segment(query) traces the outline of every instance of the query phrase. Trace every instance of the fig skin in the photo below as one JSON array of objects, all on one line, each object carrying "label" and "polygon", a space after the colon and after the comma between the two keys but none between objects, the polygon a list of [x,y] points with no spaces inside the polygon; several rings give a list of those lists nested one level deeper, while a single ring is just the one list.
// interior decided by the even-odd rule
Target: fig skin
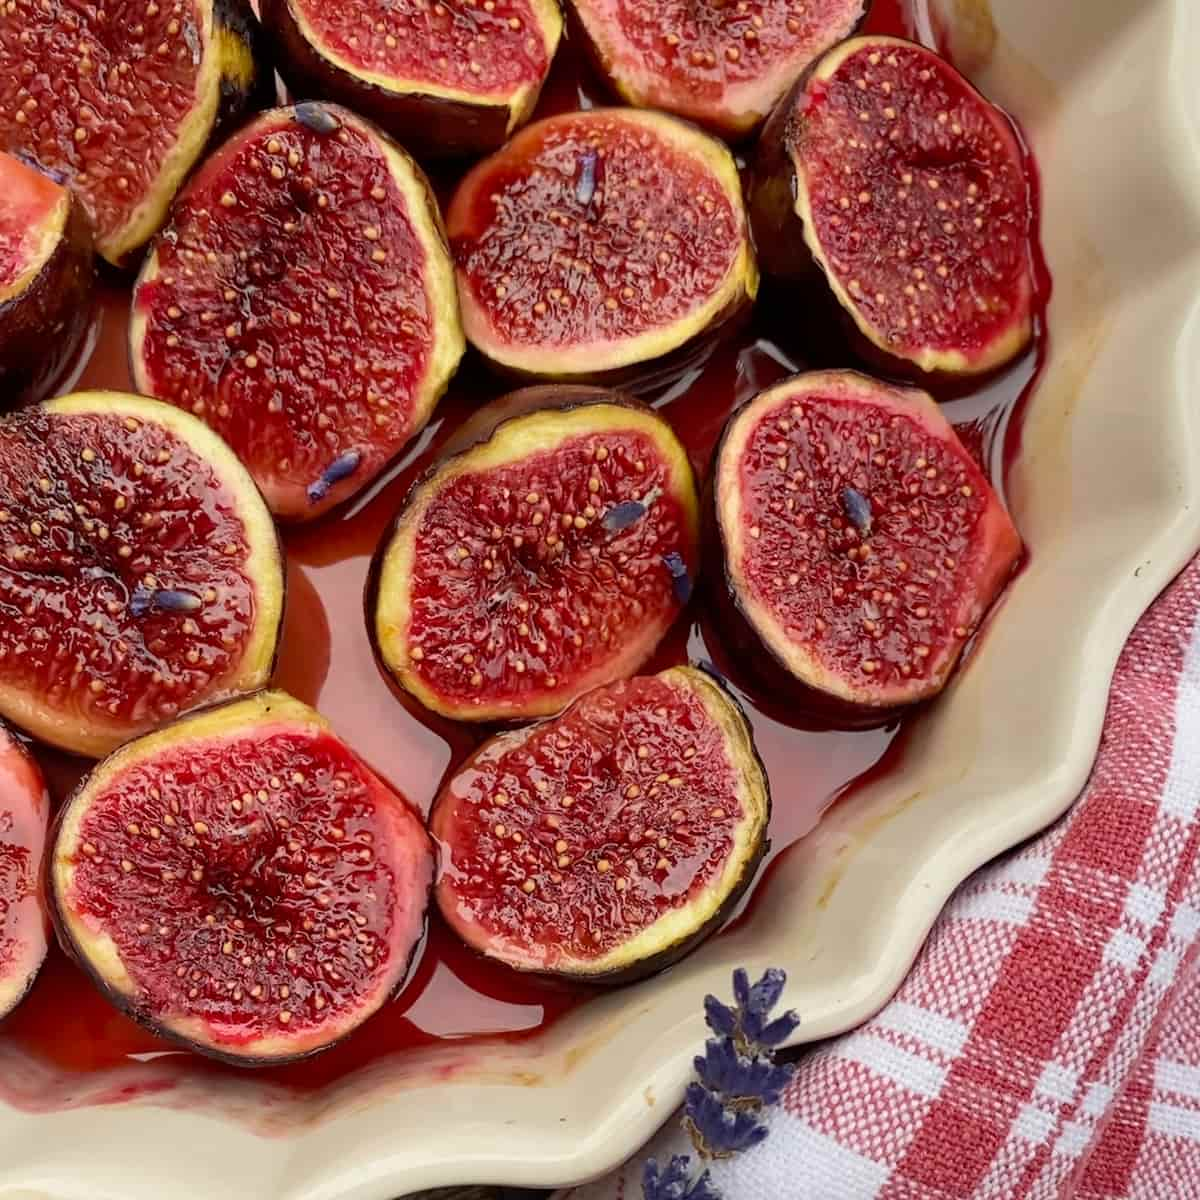
[{"label": "fig skin", "polygon": [[[761,267],[768,275],[800,285],[806,297],[831,308],[854,356],[880,374],[916,383],[941,395],[960,390],[965,380],[980,380],[1003,370],[1028,347],[1033,337],[1033,304],[1035,289],[1030,265],[1024,317],[974,360],[968,360],[958,351],[923,351],[924,362],[890,350],[882,335],[863,319],[828,264],[823,251],[806,217],[807,192],[790,149],[798,124],[802,122],[806,93],[815,82],[829,78],[845,58],[866,45],[902,47],[935,57],[932,52],[904,39],[865,35],[840,44],[811,65],[773,110],[763,129],[753,159],[747,187],[747,207]],[[1020,151],[1021,140],[1007,115],[962,77],[962,88],[1000,116]]]},{"label": "fig skin", "polygon": [[496,154],[480,162],[462,178],[445,212],[452,249],[458,239],[473,235],[472,211],[480,191],[488,188],[494,172],[511,162],[521,163],[528,145],[535,145],[550,124],[575,118],[620,120],[642,134],[647,134],[703,163],[703,168],[716,180],[730,205],[739,231],[735,257],[719,287],[700,309],[687,312],[673,322],[607,341],[598,338],[584,346],[541,346],[509,339],[484,310],[456,254],[456,269],[466,337],[495,373],[510,381],[589,384],[640,393],[664,386],[701,361],[749,318],[759,288],[759,272],[736,164],[727,147],[689,123],[664,113],[634,108],[610,108],[545,118],[524,129]]},{"label": "fig skin", "polygon": [[[369,636],[379,667],[387,679],[432,712],[448,719],[501,726],[559,714],[589,688],[613,681],[611,674],[582,688],[568,681],[538,700],[515,707],[493,703],[473,708],[449,704],[416,678],[394,616],[384,617],[385,580],[402,580],[407,576],[390,562],[396,552],[397,543],[410,522],[412,509],[442,473],[468,461],[472,452],[525,419],[539,414],[571,416],[591,409],[625,409],[639,417],[657,417],[649,407],[633,397],[611,390],[577,385],[541,385],[514,391],[486,406],[460,426],[436,461],[415,481],[375,552],[364,591],[364,609]],[[692,582],[700,576],[700,514],[693,466],[668,425],[664,428],[671,436],[671,464],[676,475],[677,498],[682,501],[688,532],[688,570]],[[621,674],[633,673],[648,659],[669,626],[650,644],[641,648]]]},{"label": "fig skin", "polygon": [[[632,52],[631,48],[605,44],[607,32],[603,16],[584,14],[595,0],[567,0],[568,24],[572,39],[583,47],[592,66],[622,103],[668,112],[698,125],[714,135],[736,144],[748,141],[757,133],[783,95],[810,64],[792,58],[786,63],[776,65],[765,80],[761,78],[742,84],[742,91],[755,93],[733,103],[706,103],[681,86],[673,92],[656,91],[653,81],[635,82],[619,60],[618,49]],[[827,44],[831,46],[856,35],[866,21],[871,5],[870,0],[860,0],[858,18],[838,29]]]},{"label": "fig skin", "polygon": [[[0,294],[0,412],[46,399],[77,362],[80,350],[91,325],[93,314],[92,298],[96,274],[91,226],[79,198],[67,189],[61,187],[65,216],[57,210],[49,216],[52,223],[60,223],[55,246],[34,276],[21,282],[18,291]],[[0,175],[11,169],[36,170],[0,153]]]},{"label": "fig skin", "polygon": [[[75,393],[42,403],[48,414],[117,414],[135,420],[162,425],[217,471],[220,478],[240,499],[239,513],[247,530],[249,549],[246,570],[259,589],[257,619],[235,674],[216,689],[197,698],[195,709],[260,689],[272,675],[279,650],[286,596],[286,579],[282,542],[258,489],[226,444],[194,416],[153,399],[116,392],[92,391]],[[0,713],[20,729],[41,742],[76,755],[93,758],[103,757],[130,738],[150,732],[157,721],[102,720],[94,715],[86,720],[47,704],[27,689],[0,682]]]},{"label": "fig skin", "polygon": [[[624,986],[661,972],[683,959],[724,925],[750,887],[771,844],[767,835],[772,805],[769,779],[740,706],[725,686],[696,667],[671,667],[657,677],[679,683],[696,694],[712,719],[723,731],[744,802],[752,809],[736,876],[727,881],[719,903],[697,924],[674,931],[657,947],[640,946],[630,955],[627,943],[605,955],[600,965],[578,962],[569,967],[545,968],[489,947],[485,936],[460,915],[445,862],[434,895],[448,925],[473,951],[522,974],[605,987]],[[454,780],[478,768],[481,762],[510,742],[518,744],[532,732],[560,724],[571,716],[572,710],[587,698],[584,694],[560,716],[524,729],[500,734],[479,748],[444,785],[430,812],[430,831],[442,846],[443,858],[453,860],[454,846],[446,812],[452,805]],[[649,942],[656,922],[635,934],[632,942]]]},{"label": "fig skin", "polygon": [[[325,56],[305,34],[289,0],[261,0],[260,9],[263,25],[272,44],[279,70],[296,98],[325,99],[341,104],[374,121],[420,159],[450,159],[488,153],[500,147],[531,116],[546,78],[509,103],[489,103],[482,97],[476,102],[420,90],[420,81],[414,81],[412,90],[395,89],[359,75]],[[556,0],[531,0],[546,45],[548,62],[552,61],[562,34],[563,22]]]},{"label": "fig skin", "polygon": [[51,919],[41,886],[42,863],[48,839],[50,800],[40,769],[27,748],[6,725],[0,722],[0,791],[9,793],[11,798],[0,793],[0,813],[20,803],[28,803],[35,826],[29,832],[35,836],[30,847],[32,866],[38,877],[32,898],[37,911],[31,928],[24,929],[29,944],[17,965],[17,973],[6,978],[0,973],[0,1023],[17,1008],[33,988],[48,951]]},{"label": "fig skin", "polygon": [[[94,939],[100,955],[88,953],[82,941],[81,924],[64,901],[62,874],[69,860],[63,845],[76,835],[83,814],[76,812],[96,783],[105,784],[120,771],[172,746],[172,738],[186,738],[195,731],[219,739],[223,734],[235,735],[255,720],[265,722],[273,715],[288,728],[304,726],[322,734],[333,734],[325,718],[284,692],[268,690],[194,710],[171,725],[126,743],[84,777],[62,805],[50,830],[46,868],[49,915],[58,944],[112,1006],[160,1038],[228,1066],[253,1069],[275,1067],[310,1059],[335,1047],[354,1033],[402,988],[423,948],[434,881],[436,854],[418,814],[366,767],[367,775],[405,807],[406,817],[423,836],[429,863],[417,933],[404,960],[392,972],[392,985],[369,998],[369,1010],[328,1040],[298,1049],[281,1049],[287,1035],[259,1039],[262,1048],[254,1054],[228,1051],[189,1033],[184,1021],[173,1024],[150,1012],[106,934]],[[105,965],[124,975],[130,987],[123,987],[106,974]]]},{"label": "fig skin", "polygon": [[[880,727],[935,699],[954,676],[962,654],[1002,596],[1023,551],[1020,537],[985,477],[978,473],[995,507],[984,517],[994,538],[989,565],[996,567],[979,590],[987,598],[974,624],[959,644],[946,653],[934,677],[912,687],[910,695],[898,701],[837,694],[833,686],[843,686],[834,679],[827,688],[796,675],[748,605],[732,574],[729,536],[720,511],[720,482],[723,460],[740,419],[762,400],[804,389],[813,390],[842,383],[851,388],[884,389],[911,402],[919,419],[921,408],[937,422],[946,423],[932,397],[925,392],[881,383],[851,370],[814,372],[792,376],[762,391],[731,412],[713,454],[712,476],[705,489],[703,522],[706,551],[720,562],[719,569],[708,571],[704,583],[708,607],[730,657],[774,702],[785,698],[812,727],[853,730]],[[831,670],[817,663],[812,671],[832,676]]]}]

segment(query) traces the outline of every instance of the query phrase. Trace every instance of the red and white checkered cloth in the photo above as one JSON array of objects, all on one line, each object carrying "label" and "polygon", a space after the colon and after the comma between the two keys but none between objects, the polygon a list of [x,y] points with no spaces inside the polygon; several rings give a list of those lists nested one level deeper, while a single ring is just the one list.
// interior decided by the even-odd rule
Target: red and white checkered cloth
[{"label": "red and white checkered cloth", "polygon": [[[815,1048],[803,1058],[766,1142],[737,1161],[715,1164],[714,1177],[730,1200],[1200,1200],[1200,565],[1197,559],[1140,622],[1117,667],[1099,758],[1087,790],[1070,813],[1042,836],[983,870],[959,889],[934,929],[914,969],[894,1000],[863,1028]],[[647,1152],[664,1157],[688,1149],[674,1124],[614,1177],[564,1193],[560,1200],[641,1200],[640,1169]]]}]

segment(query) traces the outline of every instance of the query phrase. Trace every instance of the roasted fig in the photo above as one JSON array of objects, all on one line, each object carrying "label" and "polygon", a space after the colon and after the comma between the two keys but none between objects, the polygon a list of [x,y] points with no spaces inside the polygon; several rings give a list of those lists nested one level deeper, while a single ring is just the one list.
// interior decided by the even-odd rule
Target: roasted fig
[{"label": "roasted fig", "polygon": [[278,640],[283,602],[283,570],[276,532],[253,482],[226,445],[197,419],[151,399],[94,391],[57,399],[0,420],[0,689],[0,713],[39,739],[82,755],[97,756],[197,705],[261,687],[270,676]]},{"label": "roasted fig", "polygon": [[44,399],[77,359],[92,316],[91,296],[95,277],[91,230],[81,205],[68,189],[12,156],[0,152],[0,408],[4,409]]},{"label": "roasted fig", "polygon": [[160,226],[178,186],[201,155],[216,127],[241,112],[269,77],[257,69],[252,48],[258,26],[244,0],[181,0],[177,3],[42,4],[19,0],[9,6],[0,25],[0,149],[19,154],[68,185],[80,195],[95,231],[97,251],[112,264],[126,264]]},{"label": "roasted fig", "polygon": [[442,847],[443,859],[435,894],[444,919],[469,946],[517,969],[604,983],[627,982],[671,965],[717,928],[751,882],[764,850],[770,807],[768,783],[743,714],[724,690],[695,668],[680,667],[590,691],[557,719],[498,736],[484,745],[444,787],[431,814],[431,831]]},{"label": "roasted fig", "polygon": [[1010,576],[1021,553],[1021,541],[1002,504],[932,398],[919,390],[891,386],[852,372],[836,371],[795,376],[757,395],[730,417],[714,459],[715,526],[724,560],[724,578],[713,582],[721,614],[742,660],[780,695],[790,687],[803,708],[839,724],[884,724],[906,706],[931,698],[943,688],[966,643]]},{"label": "roasted fig", "polygon": [[42,898],[40,877],[47,832],[49,800],[41,773],[28,752],[7,730],[0,726],[0,1019],[8,1015],[28,993],[47,953],[48,918]]},{"label": "roasted fig", "polygon": [[669,0],[665,3],[632,4],[625,0],[570,0],[595,61],[618,93],[630,104],[667,110],[702,124],[723,136],[737,139],[752,133],[802,72],[822,53],[851,35],[863,19],[869,0],[819,0],[802,4],[791,0],[755,0],[734,5],[720,0]]},{"label": "roasted fig", "polygon": [[734,160],[723,145],[672,117],[628,108],[562,114],[537,122],[467,174],[453,198],[447,216],[467,337],[496,367],[519,375],[564,380],[613,381],[631,378],[655,361],[695,346],[749,305],[757,291],[758,278]]},{"label": "roasted fig", "polygon": [[398,683],[433,711],[468,722],[520,720],[557,713],[584,691],[638,670],[685,605],[698,567],[698,505],[690,461],[668,424],[651,410],[615,394],[564,388],[561,407],[531,411],[504,421],[485,439],[446,460],[412,489],[376,559],[370,621],[381,662]]},{"label": "roasted fig", "polygon": [[262,0],[260,11],[265,25],[277,46],[280,69],[295,95],[338,101],[371,118],[421,157],[442,157],[492,151],[531,116],[562,34],[562,16],[555,0],[493,0],[446,6],[419,0],[357,0],[332,6],[322,0]]},{"label": "roasted fig", "polygon": [[949,64],[925,48],[895,38],[874,36],[848,41],[822,57],[774,113],[765,129],[750,191],[754,230],[766,271],[783,276],[803,276],[816,263],[863,356],[893,372],[916,378],[975,376],[1005,364],[1025,348],[1032,335],[1036,290],[1031,247],[1034,212],[1022,145],[1012,122]]},{"label": "roasted fig", "polygon": [[211,1057],[246,1066],[276,1064],[317,1053],[353,1031],[385,1002],[404,978],[423,933],[434,862],[432,847],[420,817],[352,753],[317,713],[282,692],[267,692],[199,713],[126,745],[95,768],[64,807],[52,849],[50,881],[58,936],[113,1003],[153,1030]]},{"label": "roasted fig", "polygon": [[452,270],[436,206],[423,175],[407,155],[371,125],[343,109],[308,103],[267,112],[222,145],[180,195],[169,223],[147,258],[135,292],[130,332],[132,370],[137,388],[197,414],[225,438],[247,466],[277,517],[311,519],[360,489],[425,425],[465,350]]}]

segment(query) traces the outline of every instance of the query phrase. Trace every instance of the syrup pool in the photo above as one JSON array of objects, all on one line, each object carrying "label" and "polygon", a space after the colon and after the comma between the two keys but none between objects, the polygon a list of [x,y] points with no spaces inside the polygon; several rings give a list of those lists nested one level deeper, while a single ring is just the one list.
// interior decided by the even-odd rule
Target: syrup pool
[{"label": "syrup pool", "polygon": [[[477,732],[433,717],[393,691],[376,666],[364,619],[363,592],[371,555],[410,486],[462,418],[505,388],[469,360],[428,427],[391,470],[348,507],[313,525],[283,531],[288,557],[288,608],[276,684],[321,710],[371,766],[426,812],[445,776],[482,740]],[[424,951],[404,989],[392,1003],[340,1046],[307,1062],[254,1075],[301,1091],[326,1086],[383,1057],[446,1039],[530,1034],[588,998],[587,990],[525,978],[472,956],[443,926],[434,912]],[[904,724],[853,733],[805,728],[744,685],[701,614],[689,611],[670,634],[647,671],[687,661],[716,663],[744,705],[773,786],[772,853],[776,856],[811,830],[825,810],[869,775],[888,769],[898,756]],[[727,413],[754,394],[800,368],[853,365],[836,332],[786,290],[764,283],[752,322],[671,386],[647,397],[675,426],[702,478]],[[195,1074],[237,1073],[158,1040],[108,1005],[78,970],[55,948],[29,997],[0,1031],[0,1051],[20,1051],[60,1074],[68,1087],[71,1079],[125,1067],[110,1099],[136,1096],[138,1064],[154,1058],[158,1074],[167,1062],[179,1081]],[[1043,320],[1034,347],[1002,375],[946,404],[946,410],[995,482],[1000,485],[1019,442],[1019,411],[1037,381],[1047,346]],[[131,390],[125,348],[128,290],[110,283],[103,294],[99,337],[77,386]],[[611,102],[583,63],[564,46],[543,97],[538,115]],[[907,0],[876,0],[866,28],[910,37],[914,27]],[[56,802],[63,799],[87,766],[80,761],[37,749]],[[1043,308],[1050,281],[1039,261]],[[1036,192],[1036,173],[1030,161],[1030,186]]]}]

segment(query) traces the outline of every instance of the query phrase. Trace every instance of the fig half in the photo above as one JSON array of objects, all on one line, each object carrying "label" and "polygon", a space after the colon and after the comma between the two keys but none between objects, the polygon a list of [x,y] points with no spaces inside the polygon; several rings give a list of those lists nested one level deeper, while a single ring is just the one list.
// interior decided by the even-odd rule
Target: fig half
[{"label": "fig half", "polygon": [[63,749],[95,757],[191,708],[260,687],[272,670],[281,623],[284,581],[277,534],[255,485],[227,446],[197,419],[153,400],[117,393],[89,392],[53,400],[0,420],[0,641],[0,713],[31,735]]},{"label": "fig half", "polygon": [[322,0],[261,0],[262,19],[277,45],[280,68],[294,94],[338,101],[374,120],[412,151],[427,158],[493,151],[532,114],[562,34],[562,15],[555,0],[494,0],[446,5],[417,0],[358,0],[332,5]]},{"label": "fig half", "polygon": [[755,235],[767,272],[796,278],[818,267],[863,356],[890,371],[919,378],[972,376],[999,368],[1020,353],[1031,341],[1036,292],[1031,245],[1034,213],[1023,148],[1012,122],[948,63],[926,48],[894,38],[875,36],[850,40],[821,57],[769,120],[759,149],[750,196]]},{"label": "fig half", "polygon": [[703,672],[682,667],[609,685],[584,695],[560,718],[493,738],[446,784],[431,813],[431,831],[443,848],[442,870],[434,892],[444,919],[471,948],[519,970],[602,983],[626,983],[673,964],[717,928],[752,881],[764,850],[770,809],[768,782],[744,717],[735,702]]},{"label": "fig half", "polygon": [[423,933],[434,860],[431,843],[418,815],[355,756],[317,713],[282,692],[266,692],[194,715],[127,745],[96,767],[67,803],[60,817],[52,852],[50,885],[59,937],[113,1003],[156,1032],[212,1057],[243,1066],[276,1064],[317,1053],[350,1033],[379,1008],[402,982]]},{"label": "fig half", "polygon": [[91,230],[81,205],[69,190],[13,156],[0,153],[0,409],[38,401],[50,393],[76,359],[92,318],[91,297],[95,275]]},{"label": "fig half", "polygon": [[611,393],[558,388],[560,407],[530,411],[503,421],[484,439],[448,459],[412,489],[378,555],[374,570],[372,630],[382,664],[397,682],[430,709],[445,716],[468,721],[514,721],[557,713],[584,691],[638,670],[686,604],[698,566],[698,501],[689,458],[668,424],[649,409]]},{"label": "fig half", "polygon": [[725,617],[735,616],[751,636],[735,640],[741,658],[769,684],[784,682],[809,711],[843,724],[883,724],[904,707],[932,698],[943,688],[967,641],[1008,580],[1021,554],[1020,537],[996,494],[932,398],[919,390],[890,386],[850,371],[799,374],[759,394],[730,417],[715,457],[713,494],[725,578],[716,584]]},{"label": "fig half", "polygon": [[40,771],[25,747],[0,725],[0,1019],[8,1015],[28,993],[46,956],[49,921],[42,897],[40,878],[47,833],[50,800]]},{"label": "fig half", "polygon": [[825,51],[852,34],[864,18],[868,0],[757,0],[735,4],[711,0],[677,0],[636,4],[626,0],[569,0],[595,60],[616,91],[630,104],[666,110],[695,121],[721,135],[735,139],[751,134],[802,72]]},{"label": "fig half", "polygon": [[308,103],[266,112],[227,141],[186,187],[138,277],[129,336],[133,377],[139,390],[171,402],[203,419],[227,440],[251,471],[277,517],[310,520],[360,489],[426,424],[465,350],[453,274],[436,204],[417,165],[375,127],[342,108]]},{"label": "fig half", "polygon": [[175,191],[201,155],[218,124],[236,117],[263,83],[252,49],[257,24],[244,0],[179,0],[175,2],[123,3],[95,5],[11,4],[0,27],[0,149],[15,152],[71,186],[79,195],[94,226],[97,251],[112,264],[125,264],[161,225]]},{"label": "fig half", "polygon": [[735,163],[727,148],[692,127],[666,115],[629,109],[600,109],[546,118],[521,131],[505,148],[466,174],[446,214],[468,339],[494,366],[522,376],[572,381],[611,382],[632,378],[656,361],[698,345],[751,304],[759,283]]}]

